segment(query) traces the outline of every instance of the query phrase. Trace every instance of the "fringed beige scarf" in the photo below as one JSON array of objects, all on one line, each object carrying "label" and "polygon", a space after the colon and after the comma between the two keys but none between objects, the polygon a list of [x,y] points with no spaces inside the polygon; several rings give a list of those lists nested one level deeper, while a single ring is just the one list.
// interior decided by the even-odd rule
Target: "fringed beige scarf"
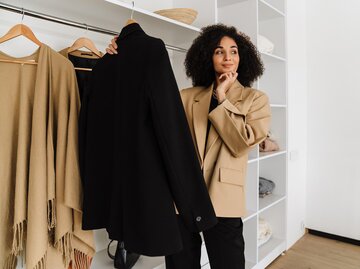
[{"label": "fringed beige scarf", "polygon": [[[46,269],[69,268],[78,269],[89,268],[94,252],[93,232],[81,231],[81,206],[82,196],[78,162],[77,122],[80,105],[75,74],[71,63],[44,44],[34,54],[24,58],[23,60],[36,60],[39,65],[24,65],[0,62],[0,185],[3,189],[0,198],[0,269],[16,269],[17,256],[24,255],[27,269]],[[10,59],[11,57],[1,53],[0,57]]]}]

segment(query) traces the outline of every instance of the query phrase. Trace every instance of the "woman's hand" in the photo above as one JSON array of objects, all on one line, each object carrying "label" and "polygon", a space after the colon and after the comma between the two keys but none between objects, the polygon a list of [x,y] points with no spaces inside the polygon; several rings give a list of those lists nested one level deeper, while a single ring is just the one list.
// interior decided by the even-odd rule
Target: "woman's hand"
[{"label": "woman's hand", "polygon": [[108,48],[106,48],[106,52],[109,54],[114,55],[112,54],[117,54],[117,46],[116,41],[118,37],[119,36],[115,36],[111,41],[111,42],[108,46]]},{"label": "woman's hand", "polygon": [[219,76],[217,82],[218,80],[218,84],[216,88],[216,95],[219,103],[223,102],[225,100],[227,91],[228,91],[237,78],[238,74],[237,72],[227,72],[229,73],[224,73]]}]

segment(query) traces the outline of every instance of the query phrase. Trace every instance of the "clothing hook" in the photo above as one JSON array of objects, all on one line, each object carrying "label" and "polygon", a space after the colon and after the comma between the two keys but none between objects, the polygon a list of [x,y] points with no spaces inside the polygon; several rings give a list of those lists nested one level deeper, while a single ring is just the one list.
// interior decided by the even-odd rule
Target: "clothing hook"
[{"label": "clothing hook", "polygon": [[134,0],[133,2],[132,0],[132,6],[131,19],[133,19],[134,10],[135,4]]}]

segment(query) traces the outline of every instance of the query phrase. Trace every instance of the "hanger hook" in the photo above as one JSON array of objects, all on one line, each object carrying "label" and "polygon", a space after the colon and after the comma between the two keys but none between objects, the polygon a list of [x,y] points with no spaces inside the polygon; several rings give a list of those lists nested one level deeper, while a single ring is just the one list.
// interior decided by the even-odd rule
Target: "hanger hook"
[{"label": "hanger hook", "polygon": [[88,33],[88,26],[85,22],[86,30],[85,35],[89,34]]},{"label": "hanger hook", "polygon": [[25,13],[24,8],[22,8],[22,14],[21,23],[23,23],[23,21]]},{"label": "hanger hook", "polygon": [[135,5],[135,1],[132,1],[132,6],[131,19],[133,19],[134,9]]}]

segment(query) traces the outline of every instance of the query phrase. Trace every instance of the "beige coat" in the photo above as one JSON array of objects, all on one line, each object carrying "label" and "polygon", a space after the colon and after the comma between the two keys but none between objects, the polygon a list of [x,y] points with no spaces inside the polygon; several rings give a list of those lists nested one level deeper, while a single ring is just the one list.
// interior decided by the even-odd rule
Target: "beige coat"
[{"label": "beige coat", "polygon": [[[35,53],[21,60],[38,61],[38,65],[8,63],[0,62],[0,185],[2,189],[0,197],[0,268],[11,269],[16,268],[16,259],[18,255],[26,254],[26,269],[48,269],[68,268],[71,262],[73,268],[89,268],[91,259],[95,251],[92,231],[81,231],[81,204],[82,196],[78,160],[77,127],[80,104],[75,73],[71,62],[45,45],[41,45]],[[13,58],[0,52],[0,58],[13,61]]]},{"label": "beige coat", "polygon": [[[263,92],[250,88],[245,88],[236,80],[226,95],[226,99],[223,103],[219,105],[209,114],[209,106],[212,94],[213,85],[207,88],[201,87],[188,88],[181,91],[181,95],[194,143],[196,146],[198,156],[211,199],[217,216],[220,217],[240,217],[246,215],[245,194],[245,184],[248,156],[249,150],[256,145],[265,139],[269,130],[270,120],[270,109],[268,98]],[[206,146],[205,143],[208,119],[212,122]]]}]

